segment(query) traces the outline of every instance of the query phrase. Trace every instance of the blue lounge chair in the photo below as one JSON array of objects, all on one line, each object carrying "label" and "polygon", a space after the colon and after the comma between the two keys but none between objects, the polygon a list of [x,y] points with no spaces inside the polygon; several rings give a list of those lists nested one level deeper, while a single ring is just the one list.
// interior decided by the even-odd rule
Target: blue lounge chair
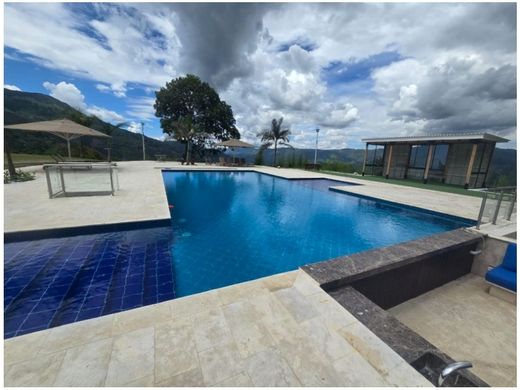
[{"label": "blue lounge chair", "polygon": [[517,249],[516,244],[509,244],[505,253],[502,264],[489,270],[486,274],[485,279],[490,283],[502,288],[512,291],[516,293],[517,289]]}]

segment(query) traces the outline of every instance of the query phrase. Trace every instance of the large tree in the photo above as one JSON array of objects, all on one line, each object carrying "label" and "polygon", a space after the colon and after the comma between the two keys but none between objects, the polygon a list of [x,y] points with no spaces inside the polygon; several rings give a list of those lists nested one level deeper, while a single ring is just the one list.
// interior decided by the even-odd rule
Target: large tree
[{"label": "large tree", "polygon": [[276,166],[278,145],[281,145],[293,148],[289,143],[289,136],[292,132],[287,128],[282,128],[283,118],[282,116],[279,120],[273,119],[272,118],[271,127],[272,128],[261,131],[257,136],[261,138],[262,145],[260,150],[264,150],[274,145],[274,154],[273,165]]},{"label": "large tree", "polygon": [[[171,136],[181,142],[185,143],[185,160],[187,160],[190,142],[202,148],[207,137],[212,137],[220,141],[227,140],[231,138],[240,138],[240,134],[235,126],[235,121],[231,107],[226,102],[221,100],[218,94],[210,85],[194,75],[189,74],[184,77],[177,78],[169,82],[156,93],[156,100],[154,105],[155,115],[159,117],[163,132]],[[184,130],[184,126],[188,121],[191,125],[189,141]]]}]

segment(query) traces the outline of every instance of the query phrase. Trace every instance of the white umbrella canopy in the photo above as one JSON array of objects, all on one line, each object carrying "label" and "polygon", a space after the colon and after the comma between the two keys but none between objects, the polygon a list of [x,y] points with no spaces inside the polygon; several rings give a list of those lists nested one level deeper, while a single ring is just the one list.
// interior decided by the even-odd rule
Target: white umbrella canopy
[{"label": "white umbrella canopy", "polygon": [[254,148],[254,145],[245,142],[238,139],[232,139],[225,141],[215,144],[215,146],[223,146],[233,148]]},{"label": "white umbrella canopy", "polygon": [[[231,148],[233,150],[236,148],[254,148],[255,146],[251,144],[245,142],[238,139],[230,139],[226,141],[225,141],[215,144],[215,146],[222,146]],[[233,162],[235,162],[235,157],[233,154]]]},{"label": "white umbrella canopy", "polygon": [[29,131],[44,132],[52,134],[64,139],[67,141],[69,159],[71,156],[70,140],[83,136],[88,136],[110,138],[110,136],[67,119],[25,123],[6,126],[3,127],[16,130]]}]

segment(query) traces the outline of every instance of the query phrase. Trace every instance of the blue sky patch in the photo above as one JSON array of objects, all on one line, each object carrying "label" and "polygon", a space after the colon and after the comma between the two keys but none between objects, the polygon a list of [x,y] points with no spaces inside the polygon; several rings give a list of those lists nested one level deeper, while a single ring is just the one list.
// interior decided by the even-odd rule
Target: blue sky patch
[{"label": "blue sky patch", "polygon": [[311,52],[317,48],[318,46],[317,44],[313,42],[306,38],[298,37],[297,39],[287,42],[280,44],[277,49],[280,52],[288,51],[291,46],[296,45],[308,52]]},{"label": "blue sky patch", "polygon": [[322,78],[326,81],[329,86],[333,86],[337,84],[357,82],[370,78],[372,73],[375,69],[387,66],[394,62],[400,61],[404,59],[402,55],[396,51],[389,51],[387,52],[383,52],[358,60],[353,60],[348,62],[336,61],[332,62],[322,70]]}]

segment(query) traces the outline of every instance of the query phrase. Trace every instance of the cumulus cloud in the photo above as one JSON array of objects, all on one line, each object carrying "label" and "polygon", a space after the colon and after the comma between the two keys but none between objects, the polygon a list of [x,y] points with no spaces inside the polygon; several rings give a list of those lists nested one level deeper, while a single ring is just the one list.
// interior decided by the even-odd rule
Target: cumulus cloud
[{"label": "cumulus cloud", "polygon": [[81,92],[74,84],[65,82],[63,81],[56,84],[47,81],[42,84],[49,91],[49,95],[67,104],[88,115],[94,115],[104,121],[108,122],[123,121],[124,118],[116,112],[100,107],[94,105],[90,106],[85,102],[85,97]]},{"label": "cumulus cloud", "polygon": [[123,96],[129,83],[138,83],[155,86],[162,85],[174,75],[177,46],[175,40],[148,40],[154,25],[160,23],[157,19],[168,20],[168,15],[158,16],[152,21],[144,14],[137,13],[130,5],[126,7],[103,4],[90,4],[88,17],[82,13],[81,5],[58,3],[35,4],[19,3],[5,6],[5,45],[18,51],[43,66],[64,71],[76,76],[89,79],[107,85],[116,95]]},{"label": "cumulus cloud", "polygon": [[149,97],[141,97],[139,98],[133,98],[129,100],[128,105],[128,109],[127,114],[131,116],[140,120],[149,120],[155,117],[155,111],[153,107],[155,102],[155,98]]},{"label": "cumulus cloud", "polygon": [[258,39],[263,31],[263,16],[269,9],[269,5],[258,3],[225,3],[213,4],[179,3],[170,5],[177,15],[176,20],[178,26],[177,35],[182,46],[180,50],[181,56],[180,66],[185,69],[189,69],[218,88],[225,88],[233,79],[250,75],[254,66],[250,59],[250,55],[256,50]]},{"label": "cumulus cloud", "polygon": [[141,133],[142,131],[142,126],[140,122],[130,121],[126,127],[126,131],[127,130],[134,133]]},{"label": "cumulus cloud", "polygon": [[[283,116],[292,129],[294,145],[312,147],[315,127],[321,127],[322,146],[344,146],[363,136],[419,134],[429,132],[489,131],[516,138],[516,5],[512,3],[373,3],[187,4],[134,3],[130,4],[38,4],[10,3],[5,6],[5,45],[12,50],[9,55],[92,81],[100,93],[109,93],[123,100],[127,107],[125,114],[136,120],[154,120],[152,92],[173,78],[192,72],[210,83],[232,107],[244,140],[257,142],[256,133],[269,125],[272,118]],[[86,104],[71,87],[61,92],[78,104]]]},{"label": "cumulus cloud", "polygon": [[[407,122],[412,121],[421,121],[424,132],[449,133],[468,131],[491,131],[502,134],[509,135],[516,126],[516,68],[509,64],[496,68],[492,67],[482,71],[475,60],[465,59],[452,59],[440,65],[427,67],[425,72],[415,76],[413,84],[400,86],[398,98],[392,105],[389,115],[395,119]],[[389,81],[380,75],[380,80],[383,84]]]},{"label": "cumulus cloud", "polygon": [[47,81],[42,84],[49,92],[50,96],[68,104],[73,107],[81,111],[85,112],[87,107],[84,96],[81,92],[74,84],[65,82],[63,81],[56,84]]},{"label": "cumulus cloud", "polygon": [[15,91],[22,91],[18,86],[14,85],[5,84],[4,87],[6,89],[12,90]]},{"label": "cumulus cloud", "polygon": [[124,120],[123,116],[122,116],[116,112],[105,108],[100,107],[93,105],[95,106],[89,106],[86,110],[88,114],[93,115],[94,115],[104,121],[109,123],[120,122]]}]

